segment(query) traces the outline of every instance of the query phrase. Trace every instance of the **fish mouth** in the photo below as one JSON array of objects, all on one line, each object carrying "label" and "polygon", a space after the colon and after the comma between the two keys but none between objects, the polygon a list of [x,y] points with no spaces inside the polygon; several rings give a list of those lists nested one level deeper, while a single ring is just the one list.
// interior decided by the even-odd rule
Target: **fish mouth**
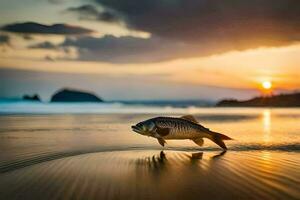
[{"label": "fish mouth", "polygon": [[132,127],[131,125],[132,130],[135,132],[142,134],[143,133],[143,129],[142,131],[141,128],[137,126],[133,125]]}]

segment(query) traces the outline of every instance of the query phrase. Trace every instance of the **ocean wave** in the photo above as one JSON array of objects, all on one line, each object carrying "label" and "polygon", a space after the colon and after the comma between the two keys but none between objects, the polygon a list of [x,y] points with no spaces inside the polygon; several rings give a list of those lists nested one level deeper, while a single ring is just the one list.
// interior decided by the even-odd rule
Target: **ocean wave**
[{"label": "ocean wave", "polygon": [[183,113],[189,108],[178,108],[167,106],[162,107],[158,106],[129,105],[121,103],[43,103],[37,102],[39,103],[27,102],[11,102],[3,103],[3,101],[0,105],[0,114],[86,114],[84,113],[93,114],[121,113],[179,113]]},{"label": "ocean wave", "polygon": [[[209,119],[212,114],[215,118],[215,114],[219,114],[218,120],[230,120],[229,116],[234,116],[236,120],[241,120],[256,117],[261,114],[262,111],[267,108],[224,108],[204,107],[192,105],[187,105],[184,107],[178,107],[177,104],[163,105],[165,104],[139,104],[129,103],[115,102],[93,103],[48,103],[38,102],[18,101],[14,101],[10,102],[0,101],[0,115],[15,114],[130,114],[128,113],[143,114],[147,113],[150,114],[157,114],[162,113],[169,114],[173,113],[180,114],[184,114],[188,113],[192,114],[207,113],[207,116],[203,115],[202,114],[202,118],[208,117]],[[286,112],[291,114],[292,117],[299,117],[299,109],[291,109],[285,108]],[[278,111],[283,109],[278,108]],[[282,114],[281,110],[279,114]]]}]

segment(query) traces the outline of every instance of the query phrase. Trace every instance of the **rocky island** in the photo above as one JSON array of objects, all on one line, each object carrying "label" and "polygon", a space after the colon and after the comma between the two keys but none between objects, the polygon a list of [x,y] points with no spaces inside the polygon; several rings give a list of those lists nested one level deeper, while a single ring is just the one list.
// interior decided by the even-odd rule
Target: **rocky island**
[{"label": "rocky island", "polygon": [[103,102],[103,100],[94,94],[90,92],[83,91],[72,89],[62,89],[58,91],[52,96],[50,101],[53,102]]},{"label": "rocky island", "polygon": [[216,104],[216,106],[221,107],[300,107],[300,92],[296,92],[298,93],[287,94],[283,94],[275,95],[264,97],[256,97],[245,101],[241,101],[234,99],[228,99],[222,100]]},{"label": "rocky island", "polygon": [[41,100],[39,96],[40,95],[35,94],[33,95],[24,95],[22,99],[28,101],[36,101],[40,102]]}]

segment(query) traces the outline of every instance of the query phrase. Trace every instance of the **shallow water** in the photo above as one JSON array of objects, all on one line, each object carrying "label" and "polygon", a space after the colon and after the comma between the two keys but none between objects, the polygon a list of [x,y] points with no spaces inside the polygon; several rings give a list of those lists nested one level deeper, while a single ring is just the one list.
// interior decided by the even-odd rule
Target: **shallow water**
[{"label": "shallow water", "polygon": [[[31,199],[35,198],[50,199],[142,199],[179,199],[188,198],[192,199],[207,198],[220,199],[224,198],[237,199],[300,199],[300,181],[300,109],[265,109],[211,108],[209,109],[198,109],[192,112],[201,123],[212,130],[224,133],[236,140],[226,142],[229,149],[225,154],[221,154],[219,147],[206,139],[204,147],[199,147],[190,141],[168,141],[165,148],[159,146],[156,140],[133,133],[130,129],[130,125],[145,119],[156,116],[158,114],[94,114],[42,115],[0,115],[0,199]],[[166,113],[158,115],[170,116]],[[183,115],[178,113],[171,116]]]}]

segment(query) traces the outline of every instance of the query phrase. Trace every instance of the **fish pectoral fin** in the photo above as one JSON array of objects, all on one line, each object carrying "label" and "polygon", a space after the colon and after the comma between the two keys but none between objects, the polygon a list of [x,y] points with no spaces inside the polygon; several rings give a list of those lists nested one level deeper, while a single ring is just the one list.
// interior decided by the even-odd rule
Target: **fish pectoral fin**
[{"label": "fish pectoral fin", "polygon": [[165,136],[169,134],[170,130],[169,128],[161,128],[157,127],[156,132],[158,134],[161,136]]},{"label": "fish pectoral fin", "polygon": [[164,147],[164,146],[166,143],[166,141],[162,138],[157,138],[158,141],[160,145]]},{"label": "fish pectoral fin", "polygon": [[181,117],[179,118],[181,118],[194,123],[198,123],[198,122],[194,116],[192,115],[185,115]]},{"label": "fish pectoral fin", "polygon": [[203,138],[195,138],[197,139],[193,139],[191,140],[199,146],[203,146],[204,142]]}]

